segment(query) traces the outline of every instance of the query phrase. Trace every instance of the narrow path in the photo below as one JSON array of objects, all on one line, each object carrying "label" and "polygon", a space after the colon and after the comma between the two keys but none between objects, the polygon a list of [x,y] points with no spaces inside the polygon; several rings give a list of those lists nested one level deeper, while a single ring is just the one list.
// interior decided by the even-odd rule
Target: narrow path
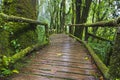
[{"label": "narrow path", "polygon": [[21,70],[20,74],[13,76],[12,80],[99,80],[95,77],[99,75],[97,71],[97,69],[94,64],[90,57],[87,53],[88,53],[86,49],[80,43],[75,40],[64,34],[55,34],[50,37],[50,45],[47,46],[43,49],[38,52],[37,52],[35,56],[29,64]]}]

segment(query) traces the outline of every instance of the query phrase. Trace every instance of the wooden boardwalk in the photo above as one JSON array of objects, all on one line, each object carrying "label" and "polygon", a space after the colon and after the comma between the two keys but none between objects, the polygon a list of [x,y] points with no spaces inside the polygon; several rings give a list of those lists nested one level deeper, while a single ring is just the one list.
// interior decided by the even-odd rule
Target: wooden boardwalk
[{"label": "wooden boardwalk", "polygon": [[36,53],[35,57],[33,57],[30,63],[25,67],[21,69],[20,73],[13,76],[12,79],[13,80],[100,80],[95,76],[99,76],[99,74],[95,65],[91,59],[91,58],[87,51],[83,46],[83,45],[75,40],[64,34],[55,34],[50,37],[50,45],[47,46],[38,52]]}]

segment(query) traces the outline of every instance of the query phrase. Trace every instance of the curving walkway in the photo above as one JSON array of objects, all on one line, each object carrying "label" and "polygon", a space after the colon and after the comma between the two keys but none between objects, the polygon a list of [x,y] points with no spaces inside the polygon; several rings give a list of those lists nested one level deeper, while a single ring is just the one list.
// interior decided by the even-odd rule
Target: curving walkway
[{"label": "curving walkway", "polygon": [[38,52],[36,53],[35,57],[33,57],[31,61],[26,67],[22,68],[20,73],[13,76],[12,79],[13,80],[98,80],[96,76],[100,76],[99,72],[98,72],[96,67],[92,60],[91,59],[91,58],[87,51],[82,45],[82,44],[73,39],[68,36],[64,34],[55,34],[50,37],[50,45],[47,46]]}]

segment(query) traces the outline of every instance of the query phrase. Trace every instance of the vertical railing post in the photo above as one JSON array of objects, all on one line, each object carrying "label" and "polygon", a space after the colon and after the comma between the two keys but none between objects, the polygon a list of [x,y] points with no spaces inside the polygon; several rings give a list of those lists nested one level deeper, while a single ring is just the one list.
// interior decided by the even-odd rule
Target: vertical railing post
[{"label": "vertical railing post", "polygon": [[66,34],[67,32],[67,25],[65,25],[64,29],[66,30],[64,30]]},{"label": "vertical railing post", "polygon": [[72,30],[70,29],[72,29],[72,25],[69,25],[69,34],[72,34]]},{"label": "vertical railing post", "polygon": [[69,32],[70,34],[74,34],[74,30],[73,32],[74,26],[71,24],[69,27]]},{"label": "vertical railing post", "polygon": [[88,27],[85,27],[85,40],[87,43],[88,39]]},{"label": "vertical railing post", "polygon": [[47,23],[45,26],[45,28],[46,40],[49,41],[49,28]]}]

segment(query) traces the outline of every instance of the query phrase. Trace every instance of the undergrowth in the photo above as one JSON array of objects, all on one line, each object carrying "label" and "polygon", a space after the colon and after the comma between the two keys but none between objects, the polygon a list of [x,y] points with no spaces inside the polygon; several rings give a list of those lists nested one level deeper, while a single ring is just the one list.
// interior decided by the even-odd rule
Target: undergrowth
[{"label": "undergrowth", "polygon": [[90,42],[88,43],[98,56],[105,64],[106,58],[107,53],[109,53],[111,45],[110,42]]}]

